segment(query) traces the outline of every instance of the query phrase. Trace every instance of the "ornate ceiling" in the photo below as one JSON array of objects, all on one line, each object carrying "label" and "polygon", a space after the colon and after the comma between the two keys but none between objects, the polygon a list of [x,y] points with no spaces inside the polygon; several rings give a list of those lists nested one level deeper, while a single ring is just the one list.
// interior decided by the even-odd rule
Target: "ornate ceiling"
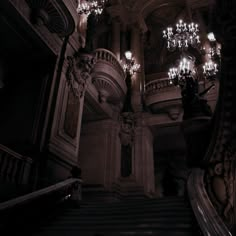
[{"label": "ornate ceiling", "polygon": [[[193,20],[199,24],[202,34],[202,41],[205,41],[204,36],[208,30],[210,24],[209,19],[209,15],[211,10],[212,0],[110,0],[111,7],[107,11],[114,16],[118,16],[124,24],[126,23],[130,24],[137,22],[144,35],[144,50],[145,72],[147,74],[160,73],[168,70],[168,69],[178,57],[179,53],[168,53],[165,47],[165,42],[162,38],[162,32],[166,27],[175,25],[176,21],[181,18],[189,22]],[[192,50],[189,54],[194,54],[195,57],[198,56],[196,51]]]}]

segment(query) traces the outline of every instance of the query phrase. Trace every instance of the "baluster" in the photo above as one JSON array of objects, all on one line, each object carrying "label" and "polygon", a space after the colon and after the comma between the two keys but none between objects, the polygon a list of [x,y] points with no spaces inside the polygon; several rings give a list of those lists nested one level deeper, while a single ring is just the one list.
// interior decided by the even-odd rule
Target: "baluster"
[{"label": "baluster", "polygon": [[21,173],[23,168],[23,164],[22,160],[21,160],[17,162],[16,165],[15,179],[15,183],[16,183],[20,184],[21,182]]},{"label": "baluster", "polygon": [[100,51],[96,51],[95,56],[96,60],[99,60],[100,56]]},{"label": "baluster", "polygon": [[14,168],[14,160],[15,158],[14,157],[9,155],[8,160],[9,158],[8,165],[8,166],[6,174],[6,178],[8,182],[11,182],[12,179],[10,178],[13,176],[11,176],[13,168]]},{"label": "baluster", "polygon": [[17,176],[17,171],[19,162],[21,162],[21,160],[17,159],[15,159],[14,164],[14,169],[12,171],[12,182],[17,183],[17,179],[16,176],[17,178],[16,174]]},{"label": "baluster", "polygon": [[110,61],[110,56],[106,51],[106,61],[110,62],[108,61]]},{"label": "baluster", "polygon": [[7,153],[3,152],[1,153],[0,162],[0,176],[3,176],[3,172],[5,164],[6,158]]},{"label": "baluster", "polygon": [[101,60],[102,58],[102,52],[100,51],[98,51],[98,59]]},{"label": "baluster", "polygon": [[20,160],[18,159],[14,159],[14,162],[12,166],[11,175],[11,181],[14,183],[16,183],[16,178],[15,178],[17,170],[17,165]]},{"label": "baluster", "polygon": [[8,174],[9,162],[10,160],[9,155],[10,154],[6,153],[4,164],[3,163],[2,176],[3,180],[7,180]]}]

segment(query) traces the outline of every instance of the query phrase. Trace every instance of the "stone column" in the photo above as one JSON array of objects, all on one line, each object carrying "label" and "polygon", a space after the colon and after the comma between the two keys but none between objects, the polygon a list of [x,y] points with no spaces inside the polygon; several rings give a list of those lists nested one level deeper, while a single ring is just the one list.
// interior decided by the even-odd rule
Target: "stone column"
[{"label": "stone column", "polygon": [[142,111],[141,91],[142,83],[142,72],[144,68],[143,63],[142,57],[143,57],[142,45],[141,41],[142,41],[141,35],[141,31],[140,30],[137,26],[133,26],[132,28],[131,35],[131,51],[133,54],[136,63],[140,64],[140,71],[135,73],[132,77],[133,82],[132,89],[132,103],[134,111],[137,112]]},{"label": "stone column", "polygon": [[120,22],[116,19],[114,19],[112,23],[112,51],[116,56],[119,61],[120,59]]},{"label": "stone column", "polygon": [[141,125],[142,126],[137,126],[135,130],[134,145],[134,154],[133,175],[134,175],[138,185],[143,187],[145,193],[150,196],[153,196],[155,192],[155,182],[154,169],[153,148],[153,137],[151,132],[148,127],[143,126]]}]

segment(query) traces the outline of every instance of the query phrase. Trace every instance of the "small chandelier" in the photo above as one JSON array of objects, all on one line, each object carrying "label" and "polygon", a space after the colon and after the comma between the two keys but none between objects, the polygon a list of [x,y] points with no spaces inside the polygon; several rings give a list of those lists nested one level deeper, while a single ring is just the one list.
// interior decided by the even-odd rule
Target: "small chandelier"
[{"label": "small chandelier", "polygon": [[206,50],[207,49],[203,48],[205,52],[211,60],[216,60],[220,59],[221,55],[221,45],[218,43],[217,42],[215,36],[213,32],[211,32],[207,34],[208,39],[210,43],[210,47]]},{"label": "small chandelier", "polygon": [[106,0],[78,0],[78,6],[76,10],[78,14],[86,14],[87,16],[93,13],[96,15],[100,15],[103,11],[105,4]]},{"label": "small chandelier", "polygon": [[203,73],[204,77],[210,80],[214,80],[216,77],[218,71],[217,64],[212,62],[211,60],[207,62],[205,62],[205,64],[203,66]]},{"label": "small chandelier", "polygon": [[172,83],[175,85],[180,85],[180,87],[184,86],[186,82],[186,80],[192,78],[195,73],[195,70],[194,70],[192,61],[189,60],[185,58],[183,58],[180,62],[179,66],[178,68],[174,67],[169,69],[168,76],[170,80],[170,83]]},{"label": "small chandelier", "polygon": [[178,23],[176,24],[176,28],[174,32],[172,27],[168,27],[167,30],[163,30],[163,38],[167,39],[167,48],[169,51],[173,51],[177,48],[180,50],[187,50],[190,45],[193,47],[197,47],[200,43],[200,39],[198,33],[199,31],[198,24],[193,23],[188,24],[184,22],[180,19]]},{"label": "small chandelier", "polygon": [[131,75],[132,75],[138,71],[140,67],[140,64],[136,63],[131,51],[126,51],[125,54],[125,62],[121,61],[121,63],[123,66],[123,71],[124,69],[125,73],[127,73]]}]

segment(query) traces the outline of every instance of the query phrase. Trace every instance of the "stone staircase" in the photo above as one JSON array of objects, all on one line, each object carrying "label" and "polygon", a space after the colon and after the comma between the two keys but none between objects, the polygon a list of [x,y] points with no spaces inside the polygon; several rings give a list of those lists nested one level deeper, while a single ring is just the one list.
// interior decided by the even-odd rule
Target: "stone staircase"
[{"label": "stone staircase", "polygon": [[115,236],[146,235],[169,236],[192,236],[198,235],[194,218],[189,205],[183,197],[165,197],[167,198],[155,199],[138,199],[132,200],[107,202],[89,201],[84,201],[79,208],[66,207],[49,222],[41,225],[39,230],[32,235],[37,236]]}]

